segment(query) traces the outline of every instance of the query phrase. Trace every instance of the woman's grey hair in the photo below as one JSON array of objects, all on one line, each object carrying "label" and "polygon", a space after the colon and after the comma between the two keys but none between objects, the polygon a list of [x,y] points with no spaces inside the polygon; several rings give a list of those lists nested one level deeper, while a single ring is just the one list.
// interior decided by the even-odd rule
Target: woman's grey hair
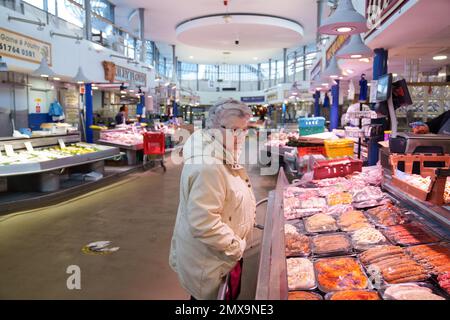
[{"label": "woman's grey hair", "polygon": [[241,118],[248,118],[252,116],[252,112],[248,106],[236,100],[232,99],[228,99],[217,103],[210,108],[209,111],[205,126],[208,129],[218,129],[223,125],[228,127],[233,124],[229,123],[230,116],[233,116]]}]

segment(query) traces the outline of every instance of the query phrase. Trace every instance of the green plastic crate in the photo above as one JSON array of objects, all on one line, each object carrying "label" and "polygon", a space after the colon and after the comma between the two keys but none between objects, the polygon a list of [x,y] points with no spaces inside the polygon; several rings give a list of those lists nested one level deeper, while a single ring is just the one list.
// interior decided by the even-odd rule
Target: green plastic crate
[{"label": "green plastic crate", "polygon": [[314,134],[323,133],[325,130],[326,129],[322,126],[314,126],[310,127],[306,127],[302,128],[302,127],[299,128],[300,136],[305,136]]}]

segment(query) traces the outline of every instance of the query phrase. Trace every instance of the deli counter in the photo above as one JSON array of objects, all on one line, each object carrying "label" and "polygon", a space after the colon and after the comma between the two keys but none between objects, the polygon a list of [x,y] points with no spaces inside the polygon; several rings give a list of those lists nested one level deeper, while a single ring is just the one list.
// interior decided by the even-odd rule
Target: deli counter
[{"label": "deli counter", "polygon": [[290,184],[283,169],[279,172],[276,189],[270,192],[261,247],[256,294],[256,300],[319,300],[323,299],[338,300],[403,300],[407,299],[432,300],[450,300],[450,207],[433,205],[410,196],[390,183],[389,174],[380,167],[372,168],[347,178],[336,178]]},{"label": "deli counter", "polygon": [[50,192],[59,190],[60,184],[60,175],[68,171],[71,173],[82,172],[97,172],[102,175],[104,168],[104,160],[118,156],[120,153],[118,148],[94,144],[83,143],[79,133],[72,133],[74,134],[52,135],[42,137],[20,138],[4,138],[0,139],[0,178],[6,187],[3,191],[22,192],[29,191]]}]

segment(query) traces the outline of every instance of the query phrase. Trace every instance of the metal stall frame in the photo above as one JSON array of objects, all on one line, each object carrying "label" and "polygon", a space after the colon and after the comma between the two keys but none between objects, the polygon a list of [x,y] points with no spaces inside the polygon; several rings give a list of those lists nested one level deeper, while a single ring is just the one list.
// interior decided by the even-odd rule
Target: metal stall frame
[{"label": "metal stall frame", "polygon": [[259,266],[255,300],[286,300],[288,295],[287,276],[287,271],[285,255],[285,250],[284,227],[285,221],[283,207],[283,196],[285,187],[290,184],[284,172],[284,168],[280,168],[278,176],[276,188],[269,193],[268,206],[265,219],[264,230],[261,247],[260,261]]}]

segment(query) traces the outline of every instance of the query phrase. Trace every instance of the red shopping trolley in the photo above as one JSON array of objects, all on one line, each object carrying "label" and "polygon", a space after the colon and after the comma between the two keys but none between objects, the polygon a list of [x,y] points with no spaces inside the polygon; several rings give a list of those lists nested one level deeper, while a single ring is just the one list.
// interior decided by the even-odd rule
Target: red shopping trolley
[{"label": "red shopping trolley", "polygon": [[166,172],[166,168],[164,163],[165,145],[165,136],[163,132],[143,132],[143,138],[144,150],[143,163],[144,169],[148,162],[153,163],[153,165],[156,161],[160,161],[162,167]]}]

